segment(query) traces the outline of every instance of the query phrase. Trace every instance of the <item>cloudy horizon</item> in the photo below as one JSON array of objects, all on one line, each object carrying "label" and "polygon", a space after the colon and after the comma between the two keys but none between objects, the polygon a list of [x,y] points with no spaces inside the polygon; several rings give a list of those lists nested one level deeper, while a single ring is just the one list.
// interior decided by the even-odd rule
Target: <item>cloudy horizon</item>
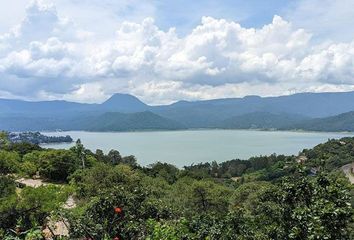
[{"label": "cloudy horizon", "polygon": [[57,99],[89,103],[102,102],[114,93],[128,93],[136,96],[148,104],[164,104],[182,100],[197,100],[232,97],[242,97],[248,95],[275,96],[303,92],[354,91],[354,29],[349,28],[354,22],[354,2],[349,0],[331,1],[308,0],[296,1],[275,1],[268,5],[259,0],[247,1],[196,1],[192,4],[187,1],[173,2],[124,0],[117,2],[110,0],[79,1],[75,0],[15,0],[10,3],[2,3],[0,22],[0,97],[30,100],[50,100]]}]

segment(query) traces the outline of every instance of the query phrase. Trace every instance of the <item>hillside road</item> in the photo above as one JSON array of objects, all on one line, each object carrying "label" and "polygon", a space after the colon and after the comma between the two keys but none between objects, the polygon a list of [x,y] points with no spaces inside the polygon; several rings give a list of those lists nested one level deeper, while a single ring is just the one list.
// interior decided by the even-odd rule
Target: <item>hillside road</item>
[{"label": "hillside road", "polygon": [[348,164],[341,167],[341,168],[344,173],[348,178],[352,185],[353,183],[354,185],[354,177],[352,173],[351,175],[351,165],[353,164]]}]

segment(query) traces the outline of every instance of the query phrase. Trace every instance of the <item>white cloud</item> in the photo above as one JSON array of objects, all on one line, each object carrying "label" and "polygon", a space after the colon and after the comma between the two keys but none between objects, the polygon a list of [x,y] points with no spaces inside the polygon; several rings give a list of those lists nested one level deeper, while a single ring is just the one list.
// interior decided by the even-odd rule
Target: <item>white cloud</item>
[{"label": "white cloud", "polygon": [[291,22],[285,21],[281,16],[274,16],[272,22],[260,28],[246,28],[235,22],[203,16],[201,23],[185,36],[179,37],[174,28],[164,31],[157,27],[152,18],[147,18],[139,23],[124,21],[117,28],[114,38],[104,40],[97,38],[95,33],[80,28],[71,20],[60,15],[54,5],[35,0],[27,9],[25,18],[20,25],[8,33],[0,36],[0,95],[4,92],[27,98],[51,99],[56,98],[80,101],[101,101],[114,92],[126,92],[134,94],[151,103],[164,103],[182,99],[200,99],[242,96],[250,94],[269,95],[279,95],[302,91],[337,90],[352,90],[354,85],[354,41],[346,43],[332,42],[314,43],[312,33],[304,29],[295,27]]},{"label": "white cloud", "polygon": [[96,83],[86,83],[75,87],[77,88],[77,89],[69,93],[62,95],[57,96],[56,98],[64,99],[66,100],[78,102],[93,103],[102,102],[108,98],[110,97],[110,95],[106,95],[105,92],[100,84]]}]

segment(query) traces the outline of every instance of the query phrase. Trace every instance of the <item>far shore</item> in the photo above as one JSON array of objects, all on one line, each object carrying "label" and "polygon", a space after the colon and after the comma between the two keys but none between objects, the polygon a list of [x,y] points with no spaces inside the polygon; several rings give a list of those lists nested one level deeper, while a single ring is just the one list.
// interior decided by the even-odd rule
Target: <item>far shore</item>
[{"label": "far shore", "polygon": [[207,131],[254,131],[275,132],[285,132],[306,133],[328,133],[349,134],[354,134],[354,132],[348,131],[316,131],[297,129],[281,130],[283,129],[266,129],[258,128],[238,129],[216,128],[187,128],[185,129],[157,129],[159,130],[151,129],[132,130],[114,131],[100,131],[78,130],[62,130],[58,131],[48,130],[37,130],[40,132],[45,134],[46,133],[52,133],[57,132],[55,133],[77,132],[100,133],[133,133],[138,132],[136,133],[153,132],[174,132]]}]

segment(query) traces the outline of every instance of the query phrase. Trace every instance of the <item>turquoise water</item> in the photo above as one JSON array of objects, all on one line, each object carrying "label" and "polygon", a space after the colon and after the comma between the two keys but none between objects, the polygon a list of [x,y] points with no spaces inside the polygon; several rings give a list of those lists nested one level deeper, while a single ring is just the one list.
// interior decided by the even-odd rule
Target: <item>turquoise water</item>
[{"label": "turquoise water", "polygon": [[[170,131],[148,132],[86,132],[80,131],[58,132],[45,132],[44,135],[69,135],[75,140],[80,138],[85,147],[92,150],[101,149],[106,153],[111,149],[116,149],[120,151],[122,155],[135,155],[140,165],[147,165],[159,161],[170,163],[180,167],[197,163],[211,161],[215,161],[220,162],[237,158],[243,159],[247,159],[252,156],[275,154],[296,154],[304,148],[310,148],[331,138],[339,138],[347,136],[353,136],[353,133],[330,133],[308,132],[268,131],[244,130],[189,130],[187,131]],[[69,148],[74,144],[61,143],[59,144],[48,144],[44,147],[57,148]]]}]

